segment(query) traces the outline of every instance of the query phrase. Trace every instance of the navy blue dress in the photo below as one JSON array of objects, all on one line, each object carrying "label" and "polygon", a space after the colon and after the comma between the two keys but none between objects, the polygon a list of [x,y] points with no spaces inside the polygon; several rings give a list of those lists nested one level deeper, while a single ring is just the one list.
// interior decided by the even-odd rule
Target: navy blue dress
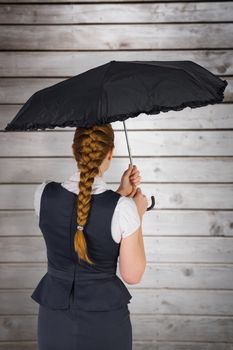
[{"label": "navy blue dress", "polygon": [[116,275],[117,261],[119,254],[120,244],[114,241],[111,234],[111,222],[114,210],[121,195],[111,190],[107,190],[99,194],[91,194],[91,208],[89,213],[88,222],[85,226],[85,235],[89,256],[95,265],[91,266],[83,260],[79,261],[73,245],[77,222],[77,194],[66,189],[58,182],[51,181],[45,185],[41,198],[39,221],[39,226],[45,240],[47,251],[47,270],[30,297],[39,304],[39,308],[37,332],[39,350],[132,350],[132,329],[128,304],[132,297],[122,280]]}]

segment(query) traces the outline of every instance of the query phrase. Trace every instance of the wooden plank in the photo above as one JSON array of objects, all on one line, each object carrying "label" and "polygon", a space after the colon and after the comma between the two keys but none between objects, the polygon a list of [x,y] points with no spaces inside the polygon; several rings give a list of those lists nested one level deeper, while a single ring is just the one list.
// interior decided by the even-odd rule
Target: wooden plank
[{"label": "wooden plank", "polygon": [[[46,3],[49,1],[45,0],[7,0],[7,3],[22,3],[23,5],[27,3]],[[66,3],[79,3],[79,2],[83,3],[87,2],[88,3],[91,1],[89,0],[81,0],[83,1],[75,0],[51,0],[48,2],[53,3],[61,3],[59,2]],[[121,2],[123,3],[126,2],[130,2],[134,0],[127,1],[125,0],[104,0],[100,2],[104,2],[111,3],[117,2]],[[175,2],[178,0],[164,0],[164,2]],[[193,0],[182,0],[182,1],[187,3],[189,2],[193,2]],[[161,2],[161,0],[149,0],[150,3],[150,1],[157,2]],[[0,0],[0,3],[6,3],[6,0]],[[99,0],[94,0],[91,2],[99,2]],[[144,1],[147,2],[149,2],[146,0],[142,0],[141,2],[143,3]],[[209,0],[207,0],[208,3]]]},{"label": "wooden plank", "polygon": [[[158,290],[148,289],[135,289],[131,287],[129,288],[132,298],[129,307],[131,314],[157,314],[167,315],[171,314],[178,315],[218,315],[233,316],[233,291],[224,291],[194,290],[196,291],[188,290],[170,290],[162,289]],[[12,310],[12,314],[16,311]],[[24,309],[22,307],[22,314]],[[14,306],[13,299],[12,301]]]},{"label": "wooden plank", "polygon": [[26,315],[22,316],[12,315],[14,316],[11,315],[7,316],[0,316],[0,330],[1,328],[0,337],[0,341],[32,341],[36,339],[37,316],[30,316]]},{"label": "wooden plank", "polygon": [[209,236],[232,236],[233,232],[232,211],[214,211],[203,210],[205,211],[198,210],[194,211],[190,210],[159,210],[148,211],[144,216],[142,225],[143,235],[158,236],[202,236],[200,237]]},{"label": "wooden plank", "polygon": [[232,342],[233,338],[233,317],[207,316],[167,316],[169,315],[161,316],[151,316],[131,315],[132,322],[132,326],[134,330],[134,340],[149,340],[153,339],[158,340],[162,340],[191,341],[226,341]]},{"label": "wooden plank", "polygon": [[[233,144],[233,134],[232,130],[216,131],[203,131],[197,130],[185,131],[181,130],[177,131],[150,131],[132,131],[127,134],[132,152],[132,157],[179,156],[232,156]],[[1,157],[29,157],[72,157],[71,143],[72,144],[73,133],[62,131],[58,134],[54,132],[44,131],[40,132],[36,131],[26,132],[1,132],[0,137],[1,146],[0,153]],[[115,144],[114,156],[128,156],[125,134],[122,130],[114,134],[115,138],[114,142]]]},{"label": "wooden plank", "polygon": [[[211,237],[207,238],[203,237],[144,237],[144,241],[147,259],[148,262],[171,262],[206,263],[233,263],[233,238]],[[6,251],[9,250],[8,245],[8,241],[16,240],[15,238],[7,237],[6,240],[7,247]],[[12,248],[13,253],[12,256],[17,255]],[[24,247],[20,250],[21,242],[18,250],[23,251]],[[23,241],[21,237],[19,241]],[[30,239],[29,237],[24,240]],[[12,243],[9,244],[11,247]]]},{"label": "wooden plank", "polygon": [[[184,263],[163,263],[157,262],[155,263],[148,263],[142,280],[140,284],[130,285],[124,282],[128,288],[140,289],[143,288],[151,288],[156,290],[161,288],[172,289],[195,289],[204,290],[208,289],[223,290],[233,290],[233,273],[232,264],[210,264],[206,263],[204,264],[198,263],[194,264]],[[18,289],[35,288],[39,281],[47,271],[47,264],[43,263],[2,263],[0,266],[0,284],[2,289]],[[121,278],[118,263],[117,268],[117,275]]]},{"label": "wooden plank", "polygon": [[189,22],[189,23],[198,22],[220,22],[232,21],[233,11],[233,4],[230,2],[221,2],[187,3],[185,7],[182,3],[158,3],[152,4],[148,3],[140,4],[141,3],[127,4],[123,3],[117,4],[75,4],[72,6],[62,4],[58,6],[57,4],[36,5],[1,5],[0,10],[0,24],[78,24],[101,23],[115,23],[117,18],[118,23],[146,23]]},{"label": "wooden plank", "polygon": [[[233,182],[233,158],[229,157],[173,157],[159,158],[153,157],[149,158],[137,157],[134,162],[140,172],[141,182],[153,182],[168,183],[166,182],[179,183],[183,182],[188,183],[194,182],[196,183],[203,182],[213,183],[220,182]],[[76,164],[67,157],[62,159],[62,167],[57,158],[27,158],[19,158],[0,158],[0,181],[2,184],[6,183],[40,183],[44,179],[52,179],[59,182],[62,179],[67,180],[77,169]],[[114,157],[111,164],[111,172],[107,171],[104,175],[105,182],[119,182],[124,171],[128,168],[129,160],[124,158]]]},{"label": "wooden plank", "polygon": [[[164,263],[171,262],[178,263],[182,262],[193,263],[233,263],[233,238],[211,237],[150,237],[146,236],[144,240],[147,262],[160,262]],[[0,262],[46,262],[47,260],[45,243],[43,237],[12,237],[1,237],[0,254]],[[193,278],[197,278],[194,275]]]},{"label": "wooden plank", "polygon": [[232,41],[233,23],[225,23],[191,23],[175,24],[167,23],[166,25],[162,24],[128,24],[114,25],[110,24],[96,25],[56,25],[52,26],[48,25],[2,25],[0,29],[0,50],[38,50],[36,49],[53,51],[56,50],[97,50],[154,49],[202,49],[207,47],[210,49],[232,48]]},{"label": "wooden plank", "polygon": [[[233,343],[224,343],[216,342],[218,343],[198,342],[183,342],[149,341],[133,341],[133,349],[136,350],[174,350],[174,349],[179,350],[187,350],[185,349],[193,350],[197,350],[197,345],[199,350],[233,350]],[[38,350],[36,342],[26,342],[0,342],[0,350]]]},{"label": "wooden plank", "polygon": [[[0,83],[0,103],[9,104],[21,104],[25,103],[30,96],[37,91],[44,88],[49,87],[62,81],[67,80],[63,78],[59,79],[49,78],[1,78]],[[233,102],[233,77],[225,77],[222,79],[227,80],[228,84],[225,90],[224,95],[224,102]],[[163,112],[162,115],[167,116],[170,112]],[[187,107],[186,112],[191,110],[191,108]],[[206,106],[197,109],[204,109],[208,106]]]},{"label": "wooden plank", "polygon": [[12,289],[5,290],[1,289],[0,291],[0,295],[1,315],[15,314],[20,315],[30,314],[29,315],[37,314],[38,310],[38,304],[34,302],[34,301],[31,297],[31,295],[33,291],[32,289],[23,290],[17,289],[19,290],[10,290]]},{"label": "wooden plank", "polygon": [[[140,133],[150,128],[173,130],[174,137],[166,150],[161,147],[156,154],[152,146],[152,160],[149,153],[141,154],[136,160],[145,173],[143,182],[151,182],[152,178],[157,185],[145,184],[148,197],[153,193],[156,197],[156,209],[148,214],[144,224],[146,248],[150,259],[158,258],[158,263],[149,263],[141,285],[128,286],[134,297],[130,306],[134,337],[134,350],[197,350],[233,350],[233,339],[232,296],[233,290],[232,249],[232,184],[216,184],[216,182],[232,182],[232,136],[216,129],[232,128],[232,105],[225,103],[207,108],[179,112],[179,121],[175,112],[167,113],[167,118],[161,115],[155,122],[144,118],[129,121],[129,128]],[[3,50],[36,50],[31,52],[3,51],[0,55],[4,63],[3,74],[7,79],[0,83],[1,89],[0,97],[5,105],[0,106],[1,130],[32,93],[40,88],[48,77],[47,83],[76,74],[75,66],[82,71],[94,65],[96,56],[101,64],[105,63],[106,58],[116,59],[115,52],[121,60],[159,57],[174,59],[179,54],[184,60],[189,55],[203,60],[198,62],[220,76],[232,75],[232,60],[231,49],[230,35],[233,23],[210,23],[191,25],[196,21],[227,21],[232,19],[231,2],[208,3],[146,4],[123,4],[110,5],[75,3],[72,11],[71,0],[66,7],[66,0],[59,7],[47,2],[43,7],[43,0],[25,0],[31,4],[36,1],[34,6],[15,5],[23,0],[14,0],[12,6],[5,2],[2,23],[24,24],[2,27]],[[5,248],[3,258],[7,256],[5,251],[18,259],[19,263],[7,262],[0,264],[0,280],[2,288],[11,288],[0,290],[0,302],[3,307],[0,337],[0,349],[9,350],[36,350],[36,314],[39,306],[28,297],[46,269],[46,263],[22,263],[25,256],[38,259],[45,252],[39,244],[43,242],[32,208],[32,199],[36,183],[51,175],[49,164],[55,174],[67,175],[57,172],[58,166],[55,157],[64,154],[64,139],[59,153],[52,155],[52,159],[32,159],[31,168],[38,170],[36,177],[30,169],[27,157],[31,157],[23,147],[13,158],[4,148],[0,166],[4,169],[2,176],[4,191],[0,205],[4,210],[0,213],[2,242],[9,242]],[[129,160],[122,161],[121,157],[127,157],[126,148],[122,148],[114,158],[113,167],[122,171],[108,177],[113,190]],[[189,23],[183,24],[170,23],[166,25],[165,37],[161,36],[165,26],[149,24],[149,22],[183,21],[187,18]],[[181,129],[211,129],[211,133],[207,135],[206,130],[193,136],[196,130],[191,131],[191,136],[174,130]],[[225,102],[233,102],[232,78],[226,92]],[[114,19],[110,10],[116,15],[120,9],[119,23],[134,23],[131,25],[109,25]],[[116,122],[117,142],[122,143],[122,123]],[[177,134],[185,150],[187,140],[189,154],[183,154],[175,141]],[[91,34],[92,42],[84,42],[94,27],[98,40]],[[50,156],[50,143],[42,151],[42,157]],[[73,170],[68,164],[69,152],[62,161],[65,168]],[[59,41],[59,36],[64,39],[68,28],[67,46]],[[77,52],[54,52],[69,47]],[[33,241],[37,241],[38,252],[33,255]],[[91,23],[95,17],[95,25],[78,26],[77,23]],[[32,149],[35,157],[41,156],[37,148]],[[46,28],[51,29],[45,38],[41,37]],[[29,243],[30,251],[25,251],[26,239]],[[62,57],[68,61],[61,69]],[[88,52],[79,52],[89,44]],[[187,257],[196,261],[186,264]],[[111,29],[111,36],[106,34],[105,29]],[[18,37],[25,34],[25,43]],[[13,189],[18,189],[15,194],[9,195]],[[135,43],[135,32],[140,39]],[[227,235],[229,240],[217,237]],[[185,254],[180,251],[179,246],[183,246]],[[19,204],[23,197],[26,205]],[[56,27],[56,23],[69,25]],[[172,263],[172,259],[178,259],[179,263]],[[45,144],[47,135],[41,137]],[[8,138],[8,145],[15,142]],[[172,135],[165,131],[167,139]],[[188,169],[184,175],[180,169]],[[188,32],[179,32],[188,27]],[[214,146],[211,152],[207,145]],[[29,145],[34,141],[28,137]],[[44,48],[52,51],[43,53]],[[23,134],[20,140],[26,142]],[[169,263],[162,262],[169,257]],[[31,27],[31,32],[24,32]],[[160,141],[164,141],[161,133]],[[9,27],[12,31],[6,32]]]},{"label": "wooden plank", "polygon": [[[151,315],[131,315],[132,326],[135,340],[148,340],[197,341],[233,342],[233,332],[232,334],[233,321],[232,317],[222,316],[171,316],[167,315],[163,316]],[[26,316],[10,315],[8,316],[0,316],[0,324],[1,328],[0,339],[2,341],[10,341],[14,340],[25,341],[25,340],[30,341],[35,339],[36,335],[37,316],[25,315]]]},{"label": "wooden plank", "polygon": [[210,70],[213,74],[222,75],[233,75],[233,59],[232,50],[223,49],[223,50],[200,50],[173,50],[127,51],[94,51],[77,51],[70,52],[36,51],[37,52],[29,51],[25,52],[21,51],[5,51],[0,52],[0,60],[2,64],[0,67],[0,76],[3,77],[47,77],[67,77],[79,74],[85,71],[106,63],[112,60],[126,61],[135,60],[161,61],[184,60],[190,60],[195,62]]},{"label": "wooden plank", "polygon": [[[129,289],[132,297],[129,307],[131,314],[152,314],[183,315],[187,314],[192,315],[227,315],[231,316],[233,313],[233,291],[196,290],[170,290],[162,289],[158,290],[146,289],[134,289],[132,285]],[[29,315],[37,314],[38,310],[38,305],[31,297],[33,290],[31,289],[24,290],[18,289],[13,290],[8,289],[6,290],[0,290],[0,295],[1,315],[15,314],[20,315],[28,314]]]},{"label": "wooden plank", "polygon": [[[11,288],[35,288],[39,281],[46,272],[47,270],[47,264],[43,263],[39,264],[32,263],[28,264],[19,263],[21,264],[8,263],[10,264],[0,264],[0,284],[2,289]],[[228,268],[226,273],[228,276],[230,272]],[[232,284],[233,287],[233,281]]]},{"label": "wooden plank", "polygon": [[[178,264],[174,263],[170,264],[157,262],[156,264],[148,263],[140,285],[135,285],[134,288],[165,288],[172,289],[176,288],[199,289],[232,289],[233,279],[233,272],[232,265],[222,264],[206,264],[202,265],[201,263],[192,264],[186,263]],[[117,270],[117,271],[120,276],[119,269]]]},{"label": "wooden plank", "polygon": [[[233,236],[233,228],[232,211],[196,210],[157,210],[148,211],[144,216],[142,226],[144,236],[181,236],[193,236],[206,237],[204,236],[224,237]],[[41,236],[41,232],[38,225],[38,218],[33,211],[8,211],[0,210],[0,219],[1,225],[0,236]]]},{"label": "wooden plank", "polygon": [[[233,129],[233,117],[232,113],[233,107],[233,103],[220,103],[222,104],[211,105],[201,108],[192,109],[186,108],[178,112],[174,111],[170,111],[165,114],[161,113],[156,115],[147,115],[142,113],[135,118],[130,118],[126,119],[127,131],[132,129],[137,130],[161,130],[165,129],[169,130],[180,129],[178,130],[189,129],[201,129],[199,130],[208,129],[212,130],[215,129]],[[0,105],[0,130],[2,131],[6,126],[14,117],[22,106],[23,105]],[[111,124],[114,130],[114,131],[123,130],[124,128],[122,121],[118,121]],[[71,127],[67,127],[66,130],[73,132],[75,128]],[[53,131],[56,132],[58,128]]]},{"label": "wooden plank", "polygon": [[[48,3],[48,0],[4,0],[0,0],[0,3],[4,3],[11,4],[9,3],[24,4],[28,4],[32,3],[32,4],[36,3],[39,4]],[[69,3],[67,4],[74,3],[79,3],[79,2],[83,3],[87,2],[88,3],[91,1],[89,0],[78,1],[76,0],[50,0],[49,2],[50,4],[55,3]],[[119,2],[123,3],[134,2],[142,3],[147,2],[156,2],[160,3],[162,1],[160,0],[148,0],[150,1],[144,0],[139,0],[135,1],[131,0],[130,1],[122,0],[113,0],[110,2]],[[163,0],[163,2],[177,2],[177,0]],[[193,2],[193,0],[182,0],[182,2],[186,3]],[[207,0],[204,2],[208,2],[210,3],[214,0]],[[97,2],[98,3],[99,2],[98,0],[94,0],[93,3]],[[100,2],[104,2],[108,2],[110,1],[104,0]]]},{"label": "wooden plank", "polygon": [[[181,183],[171,184],[141,183],[140,186],[143,192],[147,197],[150,204],[150,195],[155,195],[155,205],[154,210],[159,209],[199,209],[197,210],[209,209],[222,210],[233,209],[233,188],[232,184],[187,184]],[[24,210],[33,209],[34,193],[37,185],[27,185],[8,184],[4,185],[0,185],[0,210]],[[116,191],[120,184],[108,184],[108,188]]]},{"label": "wooden plank", "polygon": [[[233,344],[229,343],[222,343],[218,342],[216,343],[208,342],[202,343],[204,342],[187,342],[181,341],[183,342],[167,341],[138,341],[140,340],[132,342],[134,346],[133,349],[136,350],[175,350],[198,350],[233,350]],[[11,348],[7,349],[2,349],[5,350],[12,350]],[[23,350],[22,349],[16,349],[12,349],[15,350]],[[2,350],[1,347],[0,345],[0,349]]]},{"label": "wooden plank", "polygon": [[[36,341],[22,342],[17,342],[11,341],[13,342],[0,342],[0,350],[38,350],[37,343]],[[143,342],[143,344],[139,344],[139,350],[142,345],[143,348],[144,344]],[[213,350],[215,350],[214,348]],[[231,350],[230,348],[229,350]]]}]

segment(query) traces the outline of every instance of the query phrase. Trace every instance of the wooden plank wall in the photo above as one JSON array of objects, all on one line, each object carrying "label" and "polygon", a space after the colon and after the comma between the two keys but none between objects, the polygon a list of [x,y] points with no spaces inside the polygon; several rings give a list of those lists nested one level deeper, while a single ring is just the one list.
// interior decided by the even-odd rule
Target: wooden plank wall
[{"label": "wooden plank wall", "polygon": [[[233,344],[233,108],[233,3],[229,1],[201,2],[191,1],[138,1],[110,0],[99,1],[47,0],[0,0],[0,126],[2,130],[32,93],[42,88],[56,83],[93,67],[114,60],[193,60],[228,81],[224,103],[193,110],[187,108],[180,112],[169,112],[154,116],[141,115],[135,119],[127,119],[127,125],[134,162],[141,171],[143,192],[149,197],[154,193],[156,200],[156,208],[144,215],[143,228],[148,265],[141,284],[128,287],[133,296],[130,307],[133,330],[134,350],[233,350]],[[0,162],[0,217],[1,221],[0,266],[0,350],[36,350],[36,318],[39,306],[30,299],[30,294],[46,270],[46,258],[45,247],[33,208],[33,196],[36,185],[46,179],[62,181],[76,169],[71,156],[71,145],[74,129],[68,128],[41,132],[1,133]],[[105,176],[110,188],[116,189],[121,175],[129,161],[122,122],[112,123],[115,132],[116,148],[111,168]]]}]

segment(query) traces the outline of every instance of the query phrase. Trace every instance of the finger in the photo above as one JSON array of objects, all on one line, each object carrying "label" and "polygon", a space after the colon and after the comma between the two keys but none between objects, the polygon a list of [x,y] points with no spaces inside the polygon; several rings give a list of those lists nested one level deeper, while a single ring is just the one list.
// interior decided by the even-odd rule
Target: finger
[{"label": "finger", "polygon": [[132,185],[134,187],[136,187],[140,186],[140,182],[133,182]]},{"label": "finger", "polygon": [[137,175],[138,174],[139,176],[139,170],[136,168],[132,168],[132,172],[131,175]]},{"label": "finger", "polygon": [[131,179],[136,178],[140,177],[140,175],[137,171],[137,173],[133,174],[130,175],[130,178],[133,178]]},{"label": "finger", "polygon": [[133,197],[134,195],[134,191],[133,189],[129,195],[129,197]]},{"label": "finger", "polygon": [[131,193],[131,197],[135,197],[133,196],[135,195],[137,190],[136,191],[136,187]]},{"label": "finger", "polygon": [[130,179],[133,183],[140,182],[141,180],[141,176],[140,176]]},{"label": "finger", "polygon": [[134,163],[134,165],[132,165],[132,170],[133,172],[138,171],[137,167]]},{"label": "finger", "polygon": [[129,164],[127,169],[126,169],[124,173],[128,175],[129,174],[132,172],[133,168],[134,167],[130,164]]},{"label": "finger", "polygon": [[130,175],[135,176],[141,175],[140,174],[139,170],[136,170],[132,169],[132,174]]}]

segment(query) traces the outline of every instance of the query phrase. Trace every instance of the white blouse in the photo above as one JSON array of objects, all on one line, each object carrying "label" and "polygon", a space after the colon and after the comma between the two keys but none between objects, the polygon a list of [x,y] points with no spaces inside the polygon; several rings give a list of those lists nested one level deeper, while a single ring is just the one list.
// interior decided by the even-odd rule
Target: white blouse
[{"label": "white blouse", "polygon": [[[137,208],[136,204],[131,197],[122,196],[118,201],[113,214],[111,225],[111,232],[113,240],[118,244],[123,238],[127,237],[136,231],[139,227],[141,223],[140,217]],[[69,179],[63,182],[61,185],[68,190],[74,193],[78,194],[78,187],[77,183],[79,180],[79,170],[69,177]],[[46,184],[53,180],[45,180],[44,182],[37,186],[34,195],[34,207],[36,215],[39,217],[40,205],[40,201],[43,190]],[[102,193],[108,189],[106,182],[103,179],[103,177],[97,175],[94,180],[91,193],[94,194]]]}]

